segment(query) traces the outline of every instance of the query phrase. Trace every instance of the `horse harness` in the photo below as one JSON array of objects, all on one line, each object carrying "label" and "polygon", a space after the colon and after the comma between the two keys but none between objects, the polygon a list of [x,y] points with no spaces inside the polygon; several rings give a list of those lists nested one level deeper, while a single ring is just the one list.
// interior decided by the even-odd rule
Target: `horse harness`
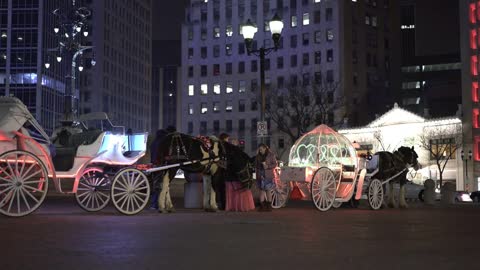
[{"label": "horse harness", "polygon": [[[175,133],[172,137],[168,155],[166,158],[168,160],[191,160],[189,156],[189,151],[186,150],[185,144],[181,137],[181,133]],[[208,137],[203,137],[198,138],[192,137],[193,140],[197,140],[200,144],[203,150],[208,153],[208,158],[200,160],[201,161],[208,160],[208,162],[205,166],[204,172],[209,172],[213,164],[218,157],[215,154],[213,150],[213,145]],[[190,150],[192,149],[187,149]]]}]

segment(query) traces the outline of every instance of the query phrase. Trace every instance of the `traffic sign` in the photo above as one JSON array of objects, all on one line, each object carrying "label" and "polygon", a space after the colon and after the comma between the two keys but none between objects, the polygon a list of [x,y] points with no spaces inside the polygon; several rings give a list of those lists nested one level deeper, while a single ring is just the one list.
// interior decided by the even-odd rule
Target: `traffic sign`
[{"label": "traffic sign", "polygon": [[265,121],[258,121],[257,124],[257,136],[267,136],[268,134],[268,129],[267,122]]}]

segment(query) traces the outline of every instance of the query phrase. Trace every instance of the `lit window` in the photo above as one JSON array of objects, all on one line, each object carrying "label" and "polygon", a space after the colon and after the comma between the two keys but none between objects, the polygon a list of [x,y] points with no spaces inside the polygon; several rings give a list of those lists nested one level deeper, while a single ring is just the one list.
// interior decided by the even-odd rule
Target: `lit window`
[{"label": "lit window", "polygon": [[304,13],[303,16],[303,25],[309,25],[310,21],[309,17],[309,13]]},{"label": "lit window", "polygon": [[291,16],[291,27],[296,27],[297,25],[297,16]]},{"label": "lit window", "polygon": [[220,88],[220,84],[214,84],[213,87],[213,93],[215,94],[219,94],[221,93],[220,90],[221,92]]},{"label": "lit window", "polygon": [[269,21],[265,21],[264,24],[264,31],[266,32],[270,31]]},{"label": "lit window", "polygon": [[207,113],[208,109],[207,107],[207,103],[201,103],[201,114],[203,114]]},{"label": "lit window", "polygon": [[226,106],[225,110],[228,112],[232,112],[233,108],[233,102],[230,100],[226,102]]},{"label": "lit window", "polygon": [[371,25],[374,27],[378,26],[377,25],[377,17],[376,16],[372,16],[371,19]]},{"label": "lit window", "polygon": [[233,92],[233,88],[232,84],[233,86],[232,82],[227,82],[226,85],[226,93],[229,94],[227,93],[231,93]]},{"label": "lit window", "polygon": [[188,88],[188,95],[190,96],[194,96],[194,85],[189,85]]},{"label": "lit window", "polygon": [[370,25],[370,17],[371,16],[367,15],[365,17],[365,23],[366,25]]},{"label": "lit window", "polygon": [[240,80],[239,83],[239,93],[243,93],[246,92],[246,82],[244,80]]},{"label": "lit window", "polygon": [[219,38],[220,36],[220,28],[218,27],[214,27],[214,38]]},{"label": "lit window", "polygon": [[213,112],[216,113],[220,112],[220,102],[213,102]]},{"label": "lit window", "polygon": [[201,95],[205,95],[208,94],[208,85],[206,84],[201,84],[201,90],[200,88],[201,92]]},{"label": "lit window", "polygon": [[225,47],[226,51],[226,55],[231,55],[232,53],[232,44],[226,44]]},{"label": "lit window", "polygon": [[227,25],[226,30],[226,34],[229,38],[230,37],[233,35],[233,30],[232,25]]},{"label": "lit window", "polygon": [[189,103],[191,104],[188,104],[188,113],[189,115],[193,115],[194,113],[193,104]]},{"label": "lit window", "polygon": [[[315,3],[320,3],[322,1],[320,0],[314,0]],[[357,0],[355,0],[355,1],[356,1]]]},{"label": "lit window", "polygon": [[332,29],[328,29],[327,32],[327,41],[333,41],[334,37],[333,31]]}]

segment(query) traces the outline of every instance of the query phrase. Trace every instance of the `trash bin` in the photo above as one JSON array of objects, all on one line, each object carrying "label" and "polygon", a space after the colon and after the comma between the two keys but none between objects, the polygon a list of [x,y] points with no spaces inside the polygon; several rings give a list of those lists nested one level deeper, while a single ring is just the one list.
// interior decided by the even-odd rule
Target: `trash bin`
[{"label": "trash bin", "polygon": [[[431,179],[427,179],[424,183],[424,188],[425,186],[423,193],[423,202],[426,204],[434,204],[435,200],[435,184],[433,180]],[[422,198],[419,199],[422,200]]]},{"label": "trash bin", "polygon": [[441,189],[441,202],[444,204],[454,204],[455,202],[456,191],[456,187],[454,183],[452,183],[448,182],[444,184]]},{"label": "trash bin", "polygon": [[203,208],[203,188],[202,173],[194,173],[184,172],[185,180],[187,181],[184,185],[184,208],[197,209]]}]

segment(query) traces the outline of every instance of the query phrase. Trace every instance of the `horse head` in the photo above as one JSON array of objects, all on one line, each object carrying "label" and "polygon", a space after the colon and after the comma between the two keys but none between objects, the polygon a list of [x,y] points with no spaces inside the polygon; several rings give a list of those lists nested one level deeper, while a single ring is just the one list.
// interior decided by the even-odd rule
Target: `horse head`
[{"label": "horse head", "polygon": [[416,171],[417,170],[420,168],[420,164],[418,162],[418,155],[414,149],[413,145],[410,149],[410,147],[401,146],[397,151],[401,154],[402,159],[409,167],[413,167]]}]

